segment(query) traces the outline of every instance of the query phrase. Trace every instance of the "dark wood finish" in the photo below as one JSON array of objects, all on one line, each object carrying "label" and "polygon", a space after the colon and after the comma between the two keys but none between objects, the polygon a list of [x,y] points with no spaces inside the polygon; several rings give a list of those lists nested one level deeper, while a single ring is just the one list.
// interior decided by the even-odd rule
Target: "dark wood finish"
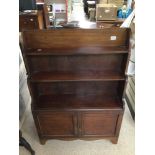
[{"label": "dark wood finish", "polygon": [[101,113],[97,112],[97,113],[90,112],[84,113],[83,111],[81,119],[82,123],[82,127],[81,127],[82,132],[82,136],[114,136],[115,134],[115,129],[117,122],[118,114],[111,114],[107,113],[109,114],[103,112]]},{"label": "dark wood finish", "polygon": [[86,110],[92,109],[90,110],[101,109],[121,109],[123,108],[121,102],[121,100],[117,97],[110,96],[105,98],[105,96],[103,95],[84,95],[86,96],[69,94],[65,95],[45,95],[39,96],[37,104],[35,107],[37,109],[44,109],[61,110],[67,109],[70,110]]},{"label": "dark wood finish", "polygon": [[67,72],[61,71],[57,72],[51,71],[53,72],[39,72],[32,74],[31,81],[36,82],[49,82],[53,81],[57,82],[62,81],[107,81],[112,80],[110,81],[121,80],[125,80],[125,76],[120,72],[114,72],[110,71],[106,73],[103,71],[85,71],[73,72],[65,71]]},{"label": "dark wood finish", "polygon": [[[36,49],[41,48],[45,49],[56,48],[73,48],[90,47],[94,47],[92,48],[99,47],[99,48],[112,46],[110,47],[119,46],[126,46],[128,43],[128,29],[118,28],[112,28],[110,29],[64,29],[48,30],[36,31],[35,36],[33,31],[29,31],[26,33],[24,33],[24,36],[26,40],[26,47],[27,49],[30,48]],[[115,40],[110,40],[111,36],[116,36],[117,39]]]},{"label": "dark wood finish", "polygon": [[[27,31],[23,32],[23,55],[28,75],[28,84],[32,100],[32,112],[37,129],[41,144],[45,143],[47,139],[64,139],[64,140],[77,138],[82,139],[94,139],[103,138],[110,139],[112,143],[116,144],[118,140],[124,109],[124,103],[122,99],[126,82],[125,72],[129,55],[129,29],[111,28],[105,29],[71,29],[32,31]],[[116,39],[111,39],[111,37]]]},{"label": "dark wood finish", "polygon": [[39,29],[43,29],[44,27],[43,18],[42,11],[32,10],[32,12],[28,13],[20,13],[19,18],[19,30],[20,32],[24,30],[30,30]]},{"label": "dark wood finish", "polygon": [[53,137],[56,136],[69,136],[74,137],[72,136],[76,135],[77,130],[76,129],[76,125],[74,125],[77,121],[74,115],[74,113],[70,112],[64,113],[66,112],[54,112],[50,113],[46,112],[40,112],[37,116],[37,117],[39,124],[40,133],[45,136],[52,135]]},{"label": "dark wood finish", "polygon": [[101,95],[106,97],[110,96],[117,97],[121,97],[121,92],[117,91],[124,85],[125,81],[103,81],[70,81],[52,82],[32,82],[28,80],[29,84],[29,86],[33,92],[35,100],[42,95],[77,95],[77,97],[80,95]]},{"label": "dark wood finish", "polygon": [[47,6],[46,4],[43,4],[43,14],[45,26],[46,29],[50,28],[50,24],[49,15],[48,11]]},{"label": "dark wood finish", "polygon": [[117,144],[118,140],[118,138],[116,137],[112,138],[111,137],[111,141],[113,144]]},{"label": "dark wood finish", "polygon": [[119,129],[120,124],[119,119],[120,115],[122,115],[122,109],[113,109],[115,110],[109,109],[91,110],[77,111],[73,110],[71,111],[65,110],[61,111],[57,110],[56,111],[46,110],[40,109],[42,110],[32,110],[34,118],[37,128],[40,139],[41,144],[45,144],[46,140],[49,139],[73,140],[76,138],[87,140],[91,140],[104,138],[109,139],[113,142],[112,143],[116,144],[118,140],[118,135],[117,137],[116,133]]},{"label": "dark wood finish", "polygon": [[[71,56],[43,56],[39,57],[31,56],[28,60],[28,64],[31,68],[31,74],[35,75],[36,72],[43,73],[42,75],[48,75],[52,78],[53,77],[60,79],[59,78],[60,75],[62,80],[64,76],[65,79],[65,74],[72,77],[73,78],[79,75],[79,76],[87,78],[87,76],[98,76],[102,77],[110,75],[109,76],[109,77],[115,75],[116,73],[116,76],[119,75],[124,72],[125,68],[122,68],[122,64],[124,64],[123,60],[124,56],[124,54],[112,54],[108,55],[97,55]],[[55,74],[52,73],[55,72]]]},{"label": "dark wood finish", "polygon": [[47,5],[42,2],[37,2],[37,10],[38,10],[42,11],[43,15],[43,18],[44,28],[47,29],[50,27],[49,15],[47,7]]},{"label": "dark wood finish", "polygon": [[124,111],[123,109],[122,113],[120,113],[119,117],[118,115],[117,123],[116,127],[115,136],[118,138],[120,130],[123,117]]},{"label": "dark wood finish", "polygon": [[55,55],[94,55],[109,54],[113,54],[128,53],[128,48],[125,46],[117,46],[115,47],[106,46],[102,47],[87,47],[71,48],[51,48],[49,49],[45,48],[47,49],[41,48],[35,49],[30,48],[25,51],[26,53],[24,54],[29,55],[36,55],[34,56],[39,55],[37,56],[42,55],[49,55],[47,56],[52,55],[52,56]]},{"label": "dark wood finish", "polygon": [[48,140],[44,138],[40,138],[40,144],[44,145],[46,142]]},{"label": "dark wood finish", "polygon": [[124,21],[124,19],[119,19],[112,21],[109,20],[105,21],[107,20],[103,21],[96,21],[96,26],[97,28],[101,28],[102,29],[107,28],[120,27]]}]

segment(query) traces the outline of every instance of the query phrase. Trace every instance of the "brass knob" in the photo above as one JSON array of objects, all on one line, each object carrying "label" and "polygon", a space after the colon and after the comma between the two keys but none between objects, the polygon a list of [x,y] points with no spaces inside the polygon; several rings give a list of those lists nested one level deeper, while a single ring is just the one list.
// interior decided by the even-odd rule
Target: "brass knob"
[{"label": "brass knob", "polygon": [[38,52],[42,51],[42,49],[37,49]]},{"label": "brass knob", "polygon": [[30,21],[34,21],[31,17]]}]

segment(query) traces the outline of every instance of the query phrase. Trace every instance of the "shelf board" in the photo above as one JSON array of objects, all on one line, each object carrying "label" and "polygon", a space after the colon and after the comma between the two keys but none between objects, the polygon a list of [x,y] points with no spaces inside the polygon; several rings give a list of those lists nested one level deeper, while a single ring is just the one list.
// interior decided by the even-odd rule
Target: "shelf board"
[{"label": "shelf board", "polygon": [[34,74],[30,77],[30,81],[37,82],[53,82],[70,81],[112,81],[125,80],[125,75],[121,73],[118,72],[106,71],[106,73],[99,71],[84,71],[70,72],[64,71],[58,72],[55,71],[51,72],[39,72]]},{"label": "shelf board", "polygon": [[95,22],[100,23],[122,23],[126,20],[125,19],[119,18],[116,19],[118,20],[98,20]]},{"label": "shelf board", "polygon": [[27,54],[25,55],[77,55],[81,54],[80,55],[99,54],[113,54],[128,53],[128,48],[125,46],[121,47],[85,47],[77,48],[79,47],[75,48],[60,48],[44,49],[27,49],[25,53]]},{"label": "shelf board", "polygon": [[66,12],[55,12],[55,14],[66,14]]},{"label": "shelf board", "polygon": [[35,108],[45,109],[62,110],[66,109],[67,110],[73,109],[76,110],[80,109],[81,110],[89,109],[93,110],[112,109],[121,109],[123,108],[123,104],[121,100],[120,100],[118,96],[110,96],[102,95],[90,94],[86,95],[74,94],[58,94],[54,95],[42,95],[38,97],[37,104],[35,104]]}]

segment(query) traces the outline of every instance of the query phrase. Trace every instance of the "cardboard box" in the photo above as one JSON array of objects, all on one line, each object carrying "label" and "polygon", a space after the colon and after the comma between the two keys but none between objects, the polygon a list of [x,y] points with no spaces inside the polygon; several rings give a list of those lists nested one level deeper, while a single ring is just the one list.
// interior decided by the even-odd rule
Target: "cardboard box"
[{"label": "cardboard box", "polygon": [[99,4],[107,4],[108,2],[108,0],[99,0]]},{"label": "cardboard box", "polygon": [[109,3],[114,4],[117,6],[117,8],[121,8],[123,6],[124,2],[124,0],[108,0],[108,4],[111,4]]},{"label": "cardboard box", "polygon": [[114,4],[118,7],[116,8],[121,8],[123,6],[124,2],[124,0],[99,0],[99,4]]},{"label": "cardboard box", "polygon": [[96,20],[116,20],[117,18],[117,6],[113,4],[97,4],[96,7]]}]

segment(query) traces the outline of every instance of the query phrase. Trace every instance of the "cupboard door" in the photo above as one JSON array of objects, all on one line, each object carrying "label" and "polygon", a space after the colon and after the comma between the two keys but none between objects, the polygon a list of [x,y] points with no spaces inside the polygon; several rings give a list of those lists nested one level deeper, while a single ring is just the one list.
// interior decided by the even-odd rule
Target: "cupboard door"
[{"label": "cupboard door", "polygon": [[81,116],[81,135],[84,136],[113,136],[115,135],[115,131],[117,123],[118,116],[119,116],[118,114],[114,114],[110,113],[110,114],[102,112],[103,113],[97,112],[99,113],[82,113]]},{"label": "cupboard door", "polygon": [[40,133],[44,136],[54,136],[56,137],[73,136],[77,134],[77,120],[74,114],[70,112],[44,112],[37,114],[37,119],[40,131]]}]

